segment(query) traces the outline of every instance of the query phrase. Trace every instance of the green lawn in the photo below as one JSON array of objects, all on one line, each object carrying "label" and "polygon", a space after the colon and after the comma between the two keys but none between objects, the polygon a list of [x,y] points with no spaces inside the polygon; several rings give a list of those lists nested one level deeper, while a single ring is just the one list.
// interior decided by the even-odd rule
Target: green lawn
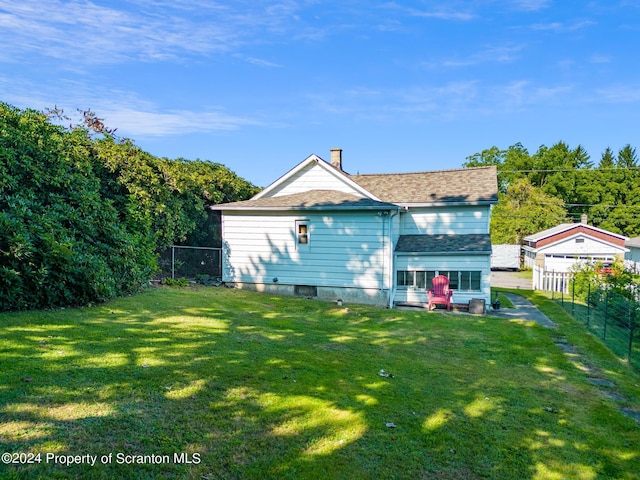
[{"label": "green lawn", "polygon": [[[631,407],[640,407],[640,378],[547,299],[536,298],[560,326],[556,330],[484,316],[390,310],[279,297],[222,288],[159,289],[92,308],[6,314],[0,315],[0,453],[13,453],[16,460],[40,460],[40,464],[0,465],[0,478],[49,478],[340,479],[553,479],[640,478],[640,423],[619,412],[619,403],[605,396],[553,343],[559,336],[572,343],[612,380]],[[62,465],[68,455],[95,455],[97,464],[84,464]]]}]

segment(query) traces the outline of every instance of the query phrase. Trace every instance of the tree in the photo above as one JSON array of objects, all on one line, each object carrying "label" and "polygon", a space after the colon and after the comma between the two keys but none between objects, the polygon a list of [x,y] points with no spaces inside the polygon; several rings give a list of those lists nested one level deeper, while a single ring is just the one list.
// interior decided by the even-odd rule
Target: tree
[{"label": "tree", "polygon": [[598,167],[600,169],[610,169],[614,167],[615,163],[615,158],[613,152],[610,147],[607,147],[603,153],[600,161]]},{"label": "tree", "polygon": [[[629,144],[619,150],[616,156],[609,147],[604,151],[596,168],[586,150],[580,145],[573,149],[561,141],[550,147],[542,144],[532,156],[519,142],[505,150],[494,147],[468,157],[465,166],[497,165],[499,190],[503,194],[519,180],[526,178],[533,187],[540,188],[547,195],[560,199],[567,211],[567,215],[575,221],[584,214],[588,216],[590,223],[595,226],[631,237],[640,235],[640,170],[635,149]],[[500,196],[500,203],[504,197]]]},{"label": "tree", "polygon": [[521,171],[527,171],[533,168],[532,160],[526,149],[519,142],[505,150],[500,150],[494,146],[477,154],[467,157],[467,161],[463,163],[464,167],[498,166],[498,186],[500,192],[505,193],[508,187],[512,182],[526,174]]},{"label": "tree", "polygon": [[563,202],[559,199],[544,193],[541,189],[533,186],[527,178],[521,178],[510,185],[505,194],[500,194],[498,203],[494,208],[491,219],[491,236],[493,244],[520,244],[522,240],[526,236],[557,225],[565,220],[567,212],[563,207]]},{"label": "tree", "polygon": [[631,145],[627,144],[623,148],[619,150],[616,165],[621,168],[634,169],[638,167],[638,161],[635,148],[631,147]]}]

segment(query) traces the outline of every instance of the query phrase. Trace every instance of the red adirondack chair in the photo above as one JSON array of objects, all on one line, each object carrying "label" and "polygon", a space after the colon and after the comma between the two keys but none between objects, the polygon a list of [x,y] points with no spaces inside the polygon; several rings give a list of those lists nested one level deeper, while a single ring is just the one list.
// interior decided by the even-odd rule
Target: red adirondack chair
[{"label": "red adirondack chair", "polygon": [[446,276],[440,275],[433,278],[432,283],[432,289],[427,290],[428,302],[428,309],[430,310],[437,304],[441,304],[446,305],[448,311],[450,310],[451,298],[453,293],[449,288],[449,280]]}]

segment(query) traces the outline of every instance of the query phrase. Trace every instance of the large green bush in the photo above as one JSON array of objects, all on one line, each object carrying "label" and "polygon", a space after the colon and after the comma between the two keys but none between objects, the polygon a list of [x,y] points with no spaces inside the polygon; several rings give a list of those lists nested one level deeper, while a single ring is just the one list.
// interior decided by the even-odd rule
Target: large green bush
[{"label": "large green bush", "polygon": [[115,138],[101,123],[91,112],[84,112],[85,124],[67,129],[50,123],[48,115],[32,110],[21,110],[0,102],[0,310],[47,308],[98,302],[136,290],[146,283],[157,267],[156,251],[184,238],[206,222],[206,203],[244,199],[256,192],[255,187],[220,165],[208,162],[164,159],[155,157],[141,150],[130,141]]},{"label": "large green bush", "polygon": [[154,247],[147,228],[125,221],[109,199],[102,196],[100,180],[95,173],[95,148],[85,129],[68,131],[49,123],[46,115],[32,110],[22,111],[0,103],[0,310],[77,305],[100,301],[134,290],[144,283],[155,268]]}]

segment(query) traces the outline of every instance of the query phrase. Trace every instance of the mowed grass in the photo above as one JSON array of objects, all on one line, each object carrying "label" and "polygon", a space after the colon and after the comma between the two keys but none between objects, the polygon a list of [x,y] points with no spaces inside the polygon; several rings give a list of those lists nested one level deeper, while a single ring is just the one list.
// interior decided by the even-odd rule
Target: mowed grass
[{"label": "mowed grass", "polygon": [[[93,308],[0,314],[0,453],[41,454],[41,464],[0,465],[0,478],[37,478],[140,479],[163,478],[226,479],[553,479],[640,478],[640,424],[619,411],[617,402],[603,395],[556,346],[553,338],[564,337],[588,354],[591,344],[559,309],[559,329],[551,330],[532,324],[482,316],[391,310],[281,297],[222,288],[190,289],[159,288]],[[620,388],[628,402],[639,402],[640,378],[604,349],[592,358]],[[97,464],[65,465],[46,459],[45,455],[97,455]]]}]

